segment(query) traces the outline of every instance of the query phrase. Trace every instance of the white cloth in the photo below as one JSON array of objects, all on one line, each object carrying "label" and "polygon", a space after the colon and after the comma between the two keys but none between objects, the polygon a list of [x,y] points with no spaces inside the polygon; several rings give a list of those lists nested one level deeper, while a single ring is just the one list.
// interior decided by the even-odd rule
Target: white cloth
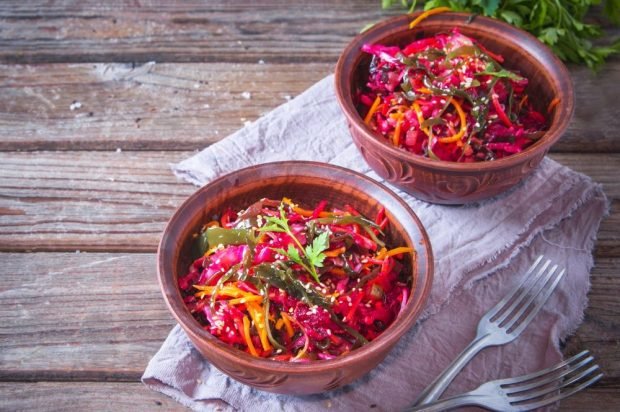
[{"label": "white cloth", "polygon": [[[142,382],[153,389],[165,393],[195,410],[211,410],[218,405],[246,411],[259,406],[261,410],[312,411],[331,409],[339,411],[358,410],[390,411],[402,409],[415,400],[419,393],[473,339],[479,317],[496,303],[522,276],[538,254],[543,254],[567,268],[567,274],[536,319],[516,341],[502,347],[486,349],[465,368],[449,388],[445,395],[458,393],[474,388],[486,380],[514,376],[546,367],[562,359],[559,343],[573,332],[582,320],[589,288],[589,273],[593,264],[591,253],[599,225],[609,206],[601,187],[589,178],[546,158],[531,177],[507,193],[486,201],[462,206],[445,206],[426,203],[391,187],[412,207],[428,231],[435,258],[435,278],[428,304],[419,322],[401,341],[384,362],[366,376],[342,389],[319,395],[296,397],[261,392],[230,379],[205,361],[193,347],[179,326],[175,327],[145,371]],[[353,144],[333,91],[333,76],[328,76],[294,99],[228,137],[175,166],[174,173],[200,186],[222,175],[246,166],[278,160],[316,160],[344,166],[382,181],[366,164]]]}]

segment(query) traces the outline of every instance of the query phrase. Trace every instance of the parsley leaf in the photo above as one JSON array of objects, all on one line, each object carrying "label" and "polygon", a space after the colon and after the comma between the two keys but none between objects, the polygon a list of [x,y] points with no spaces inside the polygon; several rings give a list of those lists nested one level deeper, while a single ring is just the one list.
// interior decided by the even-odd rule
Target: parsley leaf
[{"label": "parsley leaf", "polygon": [[[446,6],[455,11],[463,11],[493,17],[528,31],[550,47],[559,58],[565,61],[585,64],[592,69],[598,69],[609,55],[620,53],[619,41],[593,44],[593,40],[603,37],[601,26],[587,21],[597,21],[598,13],[616,25],[620,24],[620,0],[603,0],[603,7],[596,7],[601,4],[601,0],[559,0],[551,1],[529,0],[428,0],[421,2],[414,0],[400,0],[401,7],[415,8],[417,4],[422,4],[425,10]],[[394,0],[382,0],[382,6],[385,10],[398,2]],[[586,20],[586,16],[595,18]]]},{"label": "parsley leaf", "polygon": [[319,236],[315,237],[311,245],[306,246],[305,251],[306,256],[308,259],[309,263],[317,267],[323,267],[323,262],[326,256],[323,252],[329,248],[329,232],[322,232]]}]

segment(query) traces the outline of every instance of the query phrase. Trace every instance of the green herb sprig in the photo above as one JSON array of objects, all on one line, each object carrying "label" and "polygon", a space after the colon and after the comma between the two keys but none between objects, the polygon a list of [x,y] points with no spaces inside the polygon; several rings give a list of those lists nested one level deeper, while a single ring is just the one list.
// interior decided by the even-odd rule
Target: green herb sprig
[{"label": "green herb sprig", "polygon": [[[292,231],[288,223],[282,203],[279,208],[280,216],[266,216],[266,225],[262,226],[258,231],[265,232],[280,232],[288,234],[299,248],[297,248],[290,243],[287,250],[280,248],[273,248],[278,253],[287,257],[292,261],[301,265],[306,271],[310,273],[316,282],[320,284],[320,280],[316,268],[323,266],[323,262],[326,256],[323,252],[329,248],[329,233],[323,232],[314,238],[312,244],[308,245],[304,248]],[[304,256],[299,255],[300,250],[303,252]]]},{"label": "green herb sprig", "polygon": [[[544,43],[548,45],[559,58],[568,62],[583,63],[592,69],[599,69],[609,55],[620,53],[620,39],[606,45],[594,45],[592,41],[603,36],[601,25],[585,22],[586,15],[591,12],[591,7],[601,5],[601,0],[432,0],[417,2],[417,0],[382,0],[382,8],[391,8],[395,3],[407,8],[412,12],[419,3],[423,3],[423,8],[427,10],[438,7],[449,7],[455,11],[464,11],[486,16],[497,18],[531,33]],[[617,25],[620,24],[620,0],[603,0],[602,12],[609,21]]]}]

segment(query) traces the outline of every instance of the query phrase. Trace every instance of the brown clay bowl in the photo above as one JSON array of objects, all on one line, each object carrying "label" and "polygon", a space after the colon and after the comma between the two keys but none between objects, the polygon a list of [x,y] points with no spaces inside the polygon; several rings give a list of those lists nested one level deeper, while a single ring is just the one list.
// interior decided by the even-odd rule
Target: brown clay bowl
[{"label": "brown clay bowl", "polygon": [[[161,289],[168,307],[197,349],[205,358],[223,372],[238,381],[265,391],[290,394],[310,394],[331,390],[347,384],[368,372],[381,362],[395,344],[415,323],[429,294],[433,275],[433,261],[430,243],[426,233],[415,213],[394,193],[382,185],[362,175],[343,168],[315,162],[277,162],[242,169],[213,181],[200,189],[182,204],[170,220],[163,234],[158,251],[158,275]],[[263,197],[278,199],[286,196],[301,204],[314,205],[324,198],[333,206],[350,204],[366,215],[373,216],[383,204],[391,223],[387,238],[390,243],[407,245],[416,249],[418,259],[411,258],[413,294],[406,308],[386,331],[372,342],[336,359],[314,361],[307,363],[282,362],[257,358],[224,343],[203,329],[186,308],[177,285],[177,278],[185,274],[194,257],[191,252],[193,241],[192,237],[213,214],[219,213],[227,206],[243,209]]]},{"label": "brown clay bowl", "polygon": [[[389,182],[420,199],[435,203],[448,204],[461,204],[488,198],[503,192],[520,182],[536,168],[550,148],[564,133],[572,116],[574,105],[573,87],[566,67],[548,48],[530,34],[498,20],[477,16],[472,21],[469,13],[445,13],[428,17],[411,30],[407,27],[417,14],[400,16],[386,20],[354,38],[341,55],[335,71],[335,87],[338,100],[345,115],[355,144],[370,167]],[[542,138],[523,152],[498,160],[474,163],[460,163],[432,160],[395,147],[367,126],[358,112],[353,97],[358,87],[364,83],[367,77],[370,57],[360,49],[364,43],[403,46],[417,39],[448,31],[457,26],[462,34],[475,38],[489,50],[505,58],[504,67],[518,72],[529,79],[528,93],[531,101],[541,113],[545,113],[550,102],[556,97],[560,99],[550,119],[550,126]]]}]

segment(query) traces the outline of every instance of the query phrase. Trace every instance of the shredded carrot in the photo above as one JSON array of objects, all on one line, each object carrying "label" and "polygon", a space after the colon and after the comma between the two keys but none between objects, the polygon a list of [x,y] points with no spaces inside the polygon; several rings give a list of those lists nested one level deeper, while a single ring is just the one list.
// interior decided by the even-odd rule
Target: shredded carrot
[{"label": "shredded carrot", "polygon": [[261,296],[248,294],[248,296],[244,296],[240,298],[237,298],[228,300],[228,304],[232,305],[243,304],[250,302],[255,302],[262,301],[263,297]]},{"label": "shredded carrot", "polygon": [[[293,211],[298,214],[305,217],[309,217],[313,215],[314,212],[311,210],[304,209],[296,206],[292,208]],[[328,212],[319,212],[318,216],[321,217],[328,217],[332,216],[332,214]]]},{"label": "shredded carrot", "polygon": [[333,250],[329,250],[323,253],[327,257],[336,257],[340,255],[346,251],[346,247],[342,246],[342,247]]},{"label": "shredded carrot", "polygon": [[404,253],[412,253],[413,251],[413,249],[409,247],[396,247],[398,248],[390,249],[392,250],[386,252],[385,257],[386,257],[403,254]]},{"label": "shredded carrot", "polygon": [[380,260],[384,259],[386,255],[387,251],[388,250],[384,247],[380,249],[376,256],[377,259]]},{"label": "shredded carrot", "polygon": [[422,128],[422,123],[424,122],[424,118],[420,107],[416,100],[415,102],[413,102],[412,106],[416,114],[420,129],[426,134],[429,135],[430,131],[426,128]]},{"label": "shredded carrot", "polygon": [[548,114],[550,114],[556,106],[560,103],[560,99],[557,97],[553,99],[548,106],[547,111]]},{"label": "shredded carrot", "polygon": [[466,118],[465,114],[460,105],[455,99],[451,98],[450,102],[455,108],[459,116],[460,120],[460,129],[457,133],[452,136],[440,138],[437,140],[442,143],[452,143],[460,140],[467,130],[467,125]]},{"label": "shredded carrot", "polygon": [[220,225],[219,221],[213,220],[204,225],[205,228],[214,227],[219,227]]},{"label": "shredded carrot", "polygon": [[[226,296],[235,298],[239,298],[248,295],[253,295],[240,289],[235,286],[228,285],[218,290],[218,296]],[[194,285],[194,287],[200,291],[195,294],[195,296],[202,295],[201,298],[207,295],[212,295],[216,287],[214,286],[210,286]]]},{"label": "shredded carrot", "polygon": [[209,256],[214,253],[218,250],[218,247],[216,246],[209,249],[205,252],[203,256]]},{"label": "shredded carrot", "polygon": [[275,329],[278,330],[279,330],[283,327],[284,323],[283,319],[281,318],[279,319],[278,320],[275,325]]},{"label": "shredded carrot", "polygon": [[433,94],[433,92],[429,89],[425,87],[420,87],[422,88],[418,88],[417,91],[424,94]]},{"label": "shredded carrot", "polygon": [[[313,211],[305,209],[293,204],[291,199],[284,197],[282,200],[282,202],[292,207],[292,210],[296,213],[300,215],[305,217],[309,217],[313,215]],[[327,212],[320,212],[318,217],[328,217],[332,216],[332,214]]]},{"label": "shredded carrot", "polygon": [[251,339],[250,330],[250,322],[247,316],[245,315],[244,314],[243,321],[243,336],[249,351],[251,355],[255,356],[259,356],[255,348]]},{"label": "shredded carrot", "polygon": [[397,121],[393,134],[392,138],[392,142],[394,146],[399,146],[400,144],[400,139],[402,120],[402,116],[400,116]]},{"label": "shredded carrot", "polygon": [[410,23],[409,28],[409,30],[413,28],[423,20],[432,15],[433,15],[449,11],[451,11],[452,10],[448,7],[437,7],[422,13],[415,19]]},{"label": "shredded carrot", "polygon": [[254,302],[248,302],[246,306],[251,317],[254,322],[254,325],[258,333],[263,349],[267,351],[272,349],[267,336],[267,332],[265,328],[265,322],[263,314],[262,307]]},{"label": "shredded carrot", "polygon": [[380,95],[379,97],[378,95],[369,110],[365,118],[364,117],[364,122],[365,124],[369,124],[372,117],[377,110],[381,101]]},{"label": "shredded carrot", "polygon": [[281,316],[282,316],[281,320],[283,321],[287,335],[290,339],[294,334],[294,330],[291,324],[291,322],[286,312],[280,312]]}]

